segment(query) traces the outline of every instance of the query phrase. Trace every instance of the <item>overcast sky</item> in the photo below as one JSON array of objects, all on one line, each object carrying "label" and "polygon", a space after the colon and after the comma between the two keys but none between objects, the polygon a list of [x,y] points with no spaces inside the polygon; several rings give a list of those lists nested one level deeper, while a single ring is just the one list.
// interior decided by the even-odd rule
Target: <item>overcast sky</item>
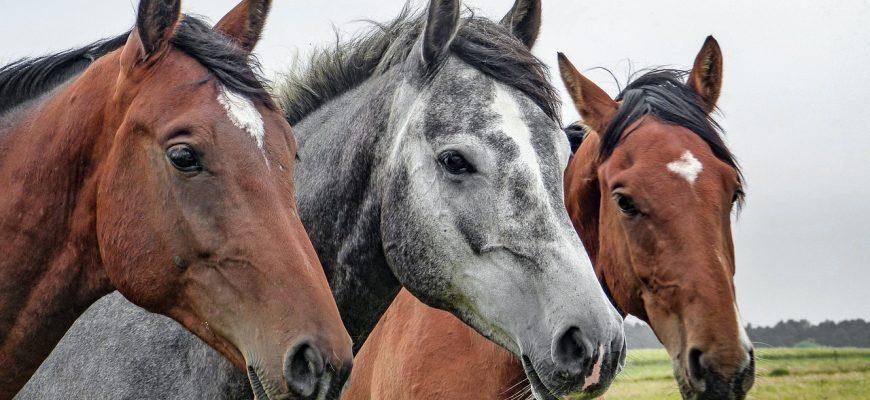
[{"label": "overcast sky", "polygon": [[[722,46],[726,66],[720,120],[728,133],[728,142],[744,167],[748,183],[748,204],[735,226],[738,300],[745,319],[753,324],[770,324],[785,318],[806,318],[815,322],[827,319],[870,318],[870,241],[868,235],[870,196],[870,110],[870,1],[767,0],[713,1],[544,0],[544,26],[535,53],[555,69],[556,51],[565,52],[579,68],[608,67],[623,81],[630,67],[662,66],[689,68],[706,35],[713,34]],[[121,33],[133,25],[136,0],[38,0],[25,2],[2,0],[0,19],[0,63],[72,47]],[[286,68],[295,57],[308,54],[314,46],[326,46],[334,40],[332,24],[348,35],[365,27],[361,19],[385,20],[398,14],[404,0],[275,0],[264,40],[256,49],[269,76]],[[183,0],[183,10],[217,20],[236,4],[236,0]],[[467,0],[465,4],[494,19],[501,19],[513,0]],[[617,88],[608,74],[594,69],[587,75],[615,96]],[[564,107],[566,122],[577,118],[573,108]]]}]

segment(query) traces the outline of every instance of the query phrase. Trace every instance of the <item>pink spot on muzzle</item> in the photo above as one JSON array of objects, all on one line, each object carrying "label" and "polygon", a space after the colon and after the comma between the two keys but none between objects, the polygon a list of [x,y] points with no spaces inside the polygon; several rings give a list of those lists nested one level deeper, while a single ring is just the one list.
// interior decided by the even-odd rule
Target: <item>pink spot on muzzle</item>
[{"label": "pink spot on muzzle", "polygon": [[594,365],[591,373],[585,380],[584,385],[582,389],[585,390],[594,385],[599,383],[601,376],[601,370],[604,358],[604,347],[605,346],[601,345],[598,350],[599,355]]}]

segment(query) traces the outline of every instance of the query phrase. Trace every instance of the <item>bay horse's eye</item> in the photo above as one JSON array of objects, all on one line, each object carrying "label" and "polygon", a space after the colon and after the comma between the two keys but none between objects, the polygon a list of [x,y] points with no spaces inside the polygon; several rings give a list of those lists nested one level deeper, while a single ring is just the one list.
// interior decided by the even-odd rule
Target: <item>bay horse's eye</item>
[{"label": "bay horse's eye", "polygon": [[467,174],[476,172],[474,168],[460,153],[450,150],[452,151],[446,151],[439,156],[439,161],[448,172],[455,175]]},{"label": "bay horse's eye", "polygon": [[641,214],[632,198],[626,195],[619,193],[615,193],[613,197],[619,207],[621,212],[629,216],[635,216]]},{"label": "bay horse's eye", "polygon": [[742,190],[738,189],[734,194],[732,198],[732,204],[734,204],[738,202],[744,196],[744,192]]},{"label": "bay horse's eye", "polygon": [[167,151],[167,158],[174,167],[180,171],[189,173],[201,171],[202,169],[199,159],[193,148],[186,144],[179,144],[169,148]]}]

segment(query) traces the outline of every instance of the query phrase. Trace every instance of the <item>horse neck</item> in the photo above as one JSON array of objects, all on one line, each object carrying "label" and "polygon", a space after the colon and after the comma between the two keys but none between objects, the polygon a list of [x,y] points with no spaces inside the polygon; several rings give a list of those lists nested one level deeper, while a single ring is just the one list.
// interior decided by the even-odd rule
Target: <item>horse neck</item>
[{"label": "horse neck", "polygon": [[26,117],[20,119],[0,139],[4,153],[0,155],[0,184],[4,189],[0,197],[0,288],[0,398],[10,398],[40,364],[75,319],[91,303],[111,289],[108,280],[101,268],[95,228],[95,204],[98,166],[109,149],[104,126],[105,107],[115,80],[104,78],[112,75],[112,63],[101,63],[66,86],[57,90],[43,102],[34,104]]},{"label": "horse neck", "polygon": [[347,329],[354,341],[354,352],[358,351],[401,287],[388,265],[381,240],[381,204],[383,189],[384,161],[393,141],[388,126],[396,78],[392,72],[366,81],[356,88],[338,97],[306,117],[293,128],[299,137],[300,159],[296,168],[297,201],[302,219],[320,258]]}]

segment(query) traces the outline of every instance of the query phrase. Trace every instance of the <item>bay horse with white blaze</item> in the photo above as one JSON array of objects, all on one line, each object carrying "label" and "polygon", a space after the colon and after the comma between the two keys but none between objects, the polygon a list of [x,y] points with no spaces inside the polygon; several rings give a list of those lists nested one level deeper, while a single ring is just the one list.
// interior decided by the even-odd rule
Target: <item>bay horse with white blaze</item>
[{"label": "bay horse with white blaze", "polygon": [[[26,59],[0,69],[0,187],[0,399],[10,399],[18,392],[74,321],[92,303],[115,288],[136,305],[173,318],[245,371],[258,398],[306,398],[323,390],[335,371],[337,382],[350,372],[351,345],[316,254],[296,213],[292,175],[296,146],[292,131],[258,77],[250,52],[259,39],[271,3],[267,0],[240,2],[214,29],[192,17],[181,15],[179,1],[141,0],[134,30],[117,38],[81,49],[33,60]],[[89,53],[115,50],[94,60]]]},{"label": "bay horse with white blaze", "polygon": [[[446,310],[520,358],[537,388],[598,395],[618,372],[616,367],[603,369],[599,385],[585,386],[585,377],[594,365],[616,366],[624,357],[623,321],[605,295],[570,221],[564,203],[563,174],[571,149],[560,125],[558,98],[542,62],[529,51],[540,30],[540,1],[518,0],[500,23],[476,16],[462,16],[460,0],[431,0],[425,13],[406,13],[354,39],[315,54],[304,70],[293,73],[277,92],[301,145],[296,177],[300,214],[323,264],[346,327],[360,347],[403,286],[430,305]],[[66,338],[47,375],[39,375],[27,398],[53,398],[42,394],[60,386],[68,393],[121,397],[147,392],[158,398],[171,397],[176,387],[234,388],[238,377],[219,381],[199,371],[220,360],[198,356],[196,344],[185,341],[186,333],[148,316],[128,316],[124,323],[145,327],[161,326],[161,334],[153,337],[142,334],[143,329],[126,332],[100,308]],[[109,334],[136,338],[119,352],[110,352],[93,343],[84,347],[73,345],[82,338]],[[72,361],[98,371],[102,380],[70,373],[54,367]],[[173,369],[123,368],[123,365],[146,365],[157,360]],[[168,337],[186,343],[182,349],[166,343]],[[160,374],[159,387],[145,385]],[[102,307],[126,307],[115,302]]]},{"label": "bay horse with white blaze", "polygon": [[[739,321],[732,278],[736,267],[729,223],[733,206],[743,198],[741,173],[709,115],[714,109],[722,83],[722,54],[712,36],[705,43],[685,84],[679,71],[652,71],[631,82],[616,101],[578,72],[563,55],[559,56],[560,71],[576,107],[591,130],[567,129],[575,154],[566,171],[566,203],[572,220],[591,256],[597,275],[621,310],[649,323],[672,357],[674,372],[684,399],[743,399],[753,384],[754,366],[752,347]],[[482,399],[523,398],[529,395],[523,369],[516,357],[490,343],[449,314],[426,306],[403,290],[395,300],[357,356],[349,388],[344,400],[455,399],[472,397]],[[551,399],[555,397],[535,392],[537,399]]]}]

